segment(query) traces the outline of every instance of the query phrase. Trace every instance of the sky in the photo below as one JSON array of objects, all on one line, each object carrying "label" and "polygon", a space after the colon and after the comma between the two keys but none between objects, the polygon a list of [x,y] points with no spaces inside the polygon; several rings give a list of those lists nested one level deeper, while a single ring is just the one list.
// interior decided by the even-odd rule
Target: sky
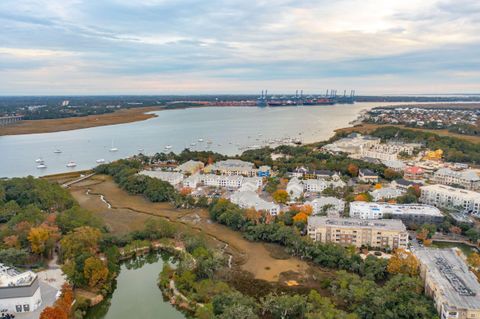
[{"label": "sky", "polygon": [[134,0],[0,0],[0,95],[71,95],[132,94],[192,94],[259,93],[263,88],[272,93],[291,93],[300,88],[306,93],[321,93],[327,89],[348,90],[355,89],[357,94],[423,94],[480,93],[480,0],[295,0]]}]

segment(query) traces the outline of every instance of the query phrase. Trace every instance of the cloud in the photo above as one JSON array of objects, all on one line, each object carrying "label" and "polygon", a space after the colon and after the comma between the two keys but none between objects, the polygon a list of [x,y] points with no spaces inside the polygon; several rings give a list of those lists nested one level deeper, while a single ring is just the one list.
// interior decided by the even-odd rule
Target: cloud
[{"label": "cloud", "polygon": [[83,0],[3,0],[0,4],[0,21],[4,27],[0,35],[0,94],[80,94],[196,92],[254,92],[265,86],[280,91],[302,87],[309,90],[320,90],[319,86],[354,86],[360,94],[390,91],[408,93],[412,91],[429,93],[444,92],[450,90],[470,92],[480,90],[475,71],[479,70],[480,26],[480,4],[474,0],[401,0],[383,1],[377,0],[303,1],[283,0],[257,1],[233,0],[229,1],[213,0],[147,0],[139,1],[117,0],[91,1]]}]

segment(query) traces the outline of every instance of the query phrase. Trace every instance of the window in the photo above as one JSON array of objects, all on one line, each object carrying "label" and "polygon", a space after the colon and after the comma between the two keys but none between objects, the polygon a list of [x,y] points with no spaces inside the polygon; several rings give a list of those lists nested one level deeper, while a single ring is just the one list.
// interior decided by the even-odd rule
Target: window
[{"label": "window", "polygon": [[30,311],[30,307],[29,304],[24,304],[23,307],[23,311],[25,312],[29,312]]}]

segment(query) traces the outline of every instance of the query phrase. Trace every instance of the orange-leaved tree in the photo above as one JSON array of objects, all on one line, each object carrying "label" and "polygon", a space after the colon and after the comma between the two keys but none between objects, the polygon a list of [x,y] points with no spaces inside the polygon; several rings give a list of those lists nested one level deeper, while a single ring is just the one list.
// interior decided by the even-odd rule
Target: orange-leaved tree
[{"label": "orange-leaved tree", "polygon": [[403,249],[396,249],[394,253],[388,262],[387,269],[388,272],[394,274],[404,274],[412,276],[418,275],[419,263],[416,257],[410,252]]},{"label": "orange-leaved tree", "polygon": [[278,203],[282,203],[285,204],[289,199],[289,195],[287,191],[282,189],[278,190],[276,190],[272,195],[273,199]]},{"label": "orange-leaved tree", "polygon": [[109,272],[108,268],[105,264],[100,258],[92,256],[86,259],[84,265],[84,276],[87,280],[90,287],[93,288],[98,287],[104,283],[107,279]]}]

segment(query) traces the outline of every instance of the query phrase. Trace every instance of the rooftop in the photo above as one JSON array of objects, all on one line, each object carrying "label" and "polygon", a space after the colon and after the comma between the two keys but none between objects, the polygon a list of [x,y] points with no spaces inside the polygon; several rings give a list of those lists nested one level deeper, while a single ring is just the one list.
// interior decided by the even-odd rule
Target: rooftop
[{"label": "rooftop", "polygon": [[473,191],[453,187],[439,184],[433,184],[435,185],[431,185],[423,186],[421,188],[422,192],[425,191],[431,191],[443,193],[448,193],[451,195],[459,195],[469,197],[480,201],[480,193]]},{"label": "rooftop", "polygon": [[470,271],[464,261],[459,257],[454,249],[440,249],[424,248],[419,249],[414,252],[421,263],[427,267],[428,274],[440,289],[442,294],[447,301],[450,307],[455,307],[465,309],[480,309],[480,284],[474,274]]},{"label": "rooftop", "polygon": [[0,288],[5,287],[15,287],[28,286],[34,281],[37,276],[34,272],[30,271],[23,272],[19,272],[13,268],[7,266],[1,263],[0,264]]},{"label": "rooftop", "polygon": [[433,206],[428,205],[416,204],[394,204],[375,202],[377,203],[369,202],[356,201],[350,203],[350,207],[355,209],[376,210],[383,210],[383,213],[392,214],[419,214],[433,216],[444,216],[439,209]]},{"label": "rooftop", "polygon": [[406,227],[401,220],[394,219],[376,220],[366,220],[354,218],[336,218],[321,216],[310,216],[308,219],[308,226],[321,227],[333,226],[349,228],[365,228],[369,229],[371,228],[388,230],[397,231],[406,231]]}]

